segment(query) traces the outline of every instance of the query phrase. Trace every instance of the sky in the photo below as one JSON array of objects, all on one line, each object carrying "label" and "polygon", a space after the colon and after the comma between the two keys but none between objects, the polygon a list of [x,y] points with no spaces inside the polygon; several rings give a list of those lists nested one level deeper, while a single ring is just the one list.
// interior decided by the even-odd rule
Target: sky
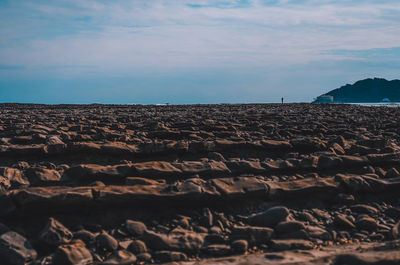
[{"label": "sky", "polygon": [[225,103],[279,102],[282,96],[286,102],[310,102],[314,97],[346,84],[365,78],[379,77],[391,80],[400,78],[400,1],[396,0],[173,0],[166,1],[158,0],[59,0],[55,1],[41,0],[0,0],[0,102],[47,103],[51,104],[72,103],[159,104]]}]

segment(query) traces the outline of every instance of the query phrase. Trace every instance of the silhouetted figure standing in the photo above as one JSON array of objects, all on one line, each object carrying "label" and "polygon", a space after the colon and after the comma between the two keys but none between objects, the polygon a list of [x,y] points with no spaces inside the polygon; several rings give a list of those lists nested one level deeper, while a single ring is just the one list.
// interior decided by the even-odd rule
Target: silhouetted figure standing
[{"label": "silhouetted figure standing", "polygon": [[284,97],[281,98],[281,102],[283,105],[284,99]]}]

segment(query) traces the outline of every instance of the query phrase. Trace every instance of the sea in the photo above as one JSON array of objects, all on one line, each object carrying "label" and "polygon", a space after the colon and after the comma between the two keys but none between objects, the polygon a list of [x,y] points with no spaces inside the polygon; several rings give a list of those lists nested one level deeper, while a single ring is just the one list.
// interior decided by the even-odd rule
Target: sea
[{"label": "sea", "polygon": [[350,104],[364,106],[381,107],[400,107],[400,102],[380,102],[378,103],[347,103]]}]

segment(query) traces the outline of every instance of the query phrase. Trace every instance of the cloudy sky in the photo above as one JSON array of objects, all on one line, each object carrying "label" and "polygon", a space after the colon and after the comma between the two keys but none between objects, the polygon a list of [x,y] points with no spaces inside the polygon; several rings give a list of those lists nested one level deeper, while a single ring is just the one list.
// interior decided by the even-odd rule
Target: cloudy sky
[{"label": "cloudy sky", "polygon": [[101,0],[31,0],[0,0],[0,102],[75,103],[165,103],[278,102],[283,95],[287,101],[300,102],[311,101],[313,97],[345,84],[369,77],[400,78],[400,0],[206,0],[117,0],[113,1]]}]

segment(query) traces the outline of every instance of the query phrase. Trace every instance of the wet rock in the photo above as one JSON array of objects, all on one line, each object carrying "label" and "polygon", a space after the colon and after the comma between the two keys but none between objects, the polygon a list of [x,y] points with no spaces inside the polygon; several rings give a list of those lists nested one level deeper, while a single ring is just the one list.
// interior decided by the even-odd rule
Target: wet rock
[{"label": "wet rock", "polygon": [[93,258],[89,250],[88,250],[83,242],[79,240],[75,240],[77,241],[72,244],[66,245],[62,245],[58,247],[54,255],[53,264],[68,265],[77,265],[77,264],[81,265],[92,264]]},{"label": "wet rock", "polygon": [[100,264],[103,265],[130,265],[136,262],[137,259],[136,256],[128,251],[124,250],[118,250],[106,259],[105,261]]},{"label": "wet rock", "polygon": [[232,228],[232,239],[234,240],[238,240],[243,239],[248,241],[251,245],[255,245],[268,243],[269,240],[272,236],[274,230],[270,228],[261,227],[249,226],[237,226]]},{"label": "wet rock", "polygon": [[96,237],[96,244],[99,249],[106,252],[110,252],[115,251],[118,247],[118,241],[113,237],[106,232],[104,231],[102,231],[102,233]]},{"label": "wet rock", "polygon": [[9,231],[0,235],[0,259],[2,262],[6,262],[11,265],[23,265],[28,264],[35,260],[37,256],[37,253],[32,247],[28,240],[19,234],[13,231]]},{"label": "wet rock", "polygon": [[141,222],[130,220],[126,220],[125,225],[126,230],[132,235],[136,237],[141,237],[147,228],[145,224]]},{"label": "wet rock", "polygon": [[273,249],[277,251],[283,251],[287,250],[300,249],[305,250],[312,249],[314,245],[311,241],[299,239],[282,240],[278,240],[274,239],[275,240],[271,240],[270,244],[272,248]]},{"label": "wet rock", "polygon": [[275,227],[278,223],[286,220],[286,219],[289,215],[289,211],[286,207],[280,206],[276,206],[278,207],[273,207],[264,212],[259,213],[249,216],[248,221],[252,224],[262,226],[271,227]]},{"label": "wet rock", "polygon": [[185,253],[174,251],[156,251],[158,252],[154,252],[152,256],[156,261],[162,263],[180,261],[186,261],[187,259],[187,257]]},{"label": "wet rock", "polygon": [[39,237],[41,241],[49,245],[54,246],[60,246],[58,245],[69,243],[73,237],[73,235],[70,231],[69,229],[64,226],[59,222],[53,218],[51,217],[48,221],[46,225],[40,233]]},{"label": "wet rock", "polygon": [[147,248],[146,244],[142,241],[140,240],[134,240],[133,242],[129,244],[128,249],[130,251],[134,254],[139,254],[147,252]]},{"label": "wet rock", "polygon": [[236,240],[232,242],[231,247],[232,251],[237,254],[245,254],[247,252],[248,246],[248,242],[245,240]]}]

